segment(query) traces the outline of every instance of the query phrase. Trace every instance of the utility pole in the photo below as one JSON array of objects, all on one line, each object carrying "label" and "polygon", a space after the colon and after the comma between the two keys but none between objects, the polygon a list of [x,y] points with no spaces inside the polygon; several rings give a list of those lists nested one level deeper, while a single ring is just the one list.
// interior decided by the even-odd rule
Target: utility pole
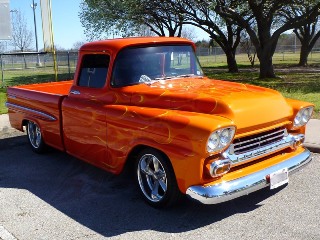
[{"label": "utility pole", "polygon": [[[14,9],[12,10],[10,10],[11,16],[11,22],[13,25],[12,20],[13,22],[13,16],[14,12],[16,15],[18,12],[18,10]],[[15,43],[14,46],[15,49],[14,49],[16,52],[16,45]]]},{"label": "utility pole", "polygon": [[[36,48],[36,52],[39,52],[38,47],[38,40],[37,33],[36,20],[36,16],[35,12],[37,5],[38,4],[33,1],[35,0],[32,0],[31,8],[33,9],[34,21],[35,36]],[[36,66],[41,66],[40,57],[38,53],[37,55],[37,62]]]}]

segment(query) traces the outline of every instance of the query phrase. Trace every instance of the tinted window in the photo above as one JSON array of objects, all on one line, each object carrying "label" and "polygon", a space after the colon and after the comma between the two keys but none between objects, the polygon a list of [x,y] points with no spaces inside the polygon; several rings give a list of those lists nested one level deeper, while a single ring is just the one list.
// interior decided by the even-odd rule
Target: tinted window
[{"label": "tinted window", "polygon": [[105,85],[110,59],[111,58],[107,55],[91,54],[93,55],[86,55],[83,57],[80,72],[78,83],[79,86],[89,87],[96,88],[101,88]]}]

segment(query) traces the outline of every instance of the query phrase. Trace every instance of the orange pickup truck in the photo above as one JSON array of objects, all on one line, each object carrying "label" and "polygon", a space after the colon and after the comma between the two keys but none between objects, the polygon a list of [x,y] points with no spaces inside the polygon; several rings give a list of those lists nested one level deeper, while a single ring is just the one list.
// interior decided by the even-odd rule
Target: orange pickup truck
[{"label": "orange pickup truck", "polygon": [[86,44],[80,48],[77,70],[73,81],[46,83],[20,86],[8,88],[7,94],[10,123],[13,127],[22,131],[26,130],[30,144],[35,152],[42,152],[49,146],[66,152],[76,157],[115,174],[120,174],[126,166],[134,172],[137,186],[146,202],[155,207],[166,207],[175,203],[184,195],[206,204],[214,204],[230,200],[263,188],[273,189],[288,184],[289,174],[299,169],[311,161],[311,153],[303,146],[305,127],[313,112],[313,104],[284,98],[281,94],[273,90],[245,84],[209,79],[204,76],[195,53],[195,45],[190,41],[179,38],[151,37],[106,40]]}]

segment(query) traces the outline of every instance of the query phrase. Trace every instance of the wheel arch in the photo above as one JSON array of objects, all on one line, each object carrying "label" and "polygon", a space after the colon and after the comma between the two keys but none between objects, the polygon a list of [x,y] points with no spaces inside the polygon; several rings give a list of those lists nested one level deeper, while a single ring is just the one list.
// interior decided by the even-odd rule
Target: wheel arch
[{"label": "wheel arch", "polygon": [[[182,199],[183,193],[179,188],[175,172],[171,161],[169,157],[165,152],[160,150],[156,148],[143,145],[143,146],[136,148],[133,153],[135,153],[134,158],[136,160],[131,162],[134,163],[133,172],[135,171],[136,182],[142,196],[145,201],[153,207],[158,208],[169,207],[174,205]],[[150,166],[151,172],[145,172],[141,167],[141,161]],[[156,169],[154,161],[158,162],[158,166]],[[150,156],[153,159],[150,164]],[[159,183],[154,185],[155,182]],[[152,172],[152,178],[150,174],[151,174]],[[166,186],[165,188],[162,186]],[[155,196],[154,194],[155,189]]]},{"label": "wheel arch", "polygon": [[24,127],[26,128],[28,124],[28,122],[32,122],[36,123],[39,126],[42,136],[44,133],[41,123],[40,125],[40,121],[39,121],[35,118],[23,118],[21,123],[21,127],[24,132]]},{"label": "wheel arch", "polygon": [[128,173],[134,169],[134,165],[136,160],[137,160],[137,155],[142,151],[146,149],[152,149],[159,152],[166,160],[167,162],[170,166],[174,174],[175,174],[175,172],[173,166],[169,157],[164,151],[155,147],[143,144],[139,144],[132,148],[128,154],[122,172]]},{"label": "wheel arch", "polygon": [[27,119],[23,119],[21,124],[21,128],[24,132],[24,127],[27,127],[28,122],[32,120]]}]

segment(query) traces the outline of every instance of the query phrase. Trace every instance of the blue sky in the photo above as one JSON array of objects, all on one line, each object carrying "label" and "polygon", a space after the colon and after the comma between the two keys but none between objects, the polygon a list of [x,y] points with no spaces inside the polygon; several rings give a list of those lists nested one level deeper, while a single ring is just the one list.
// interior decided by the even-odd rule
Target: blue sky
[{"label": "blue sky", "polygon": [[[79,14],[80,10],[80,4],[81,0],[51,0],[52,8],[52,15],[54,38],[54,42],[56,47],[66,49],[66,50],[71,49],[76,42],[86,42],[86,37],[82,26],[80,22]],[[32,0],[10,0],[10,10],[16,10],[21,12],[25,17],[27,21],[29,29],[31,30],[34,37],[34,28],[33,11],[30,5],[32,4]],[[40,0],[33,0],[37,3],[36,12],[37,31],[38,39],[38,43],[39,49],[43,49],[43,42],[42,27],[40,5]],[[208,35],[201,30],[196,29],[197,40],[208,39]],[[34,40],[32,48],[35,49],[35,42]],[[10,15],[15,14],[13,11]]]},{"label": "blue sky", "polygon": [[[79,17],[80,5],[81,0],[51,0],[52,8],[52,15],[54,38],[54,42],[56,46],[61,48],[68,49],[72,48],[74,43],[80,41],[86,41],[86,39],[82,25],[81,25]],[[31,30],[34,36],[34,28],[33,11],[30,5],[32,4],[32,0],[10,0],[10,10],[16,10],[21,11],[27,20],[29,29]],[[43,48],[42,26],[41,21],[40,0],[34,0],[37,5],[36,12],[37,32],[38,37],[39,49]],[[16,13],[12,12],[11,15]]]}]

